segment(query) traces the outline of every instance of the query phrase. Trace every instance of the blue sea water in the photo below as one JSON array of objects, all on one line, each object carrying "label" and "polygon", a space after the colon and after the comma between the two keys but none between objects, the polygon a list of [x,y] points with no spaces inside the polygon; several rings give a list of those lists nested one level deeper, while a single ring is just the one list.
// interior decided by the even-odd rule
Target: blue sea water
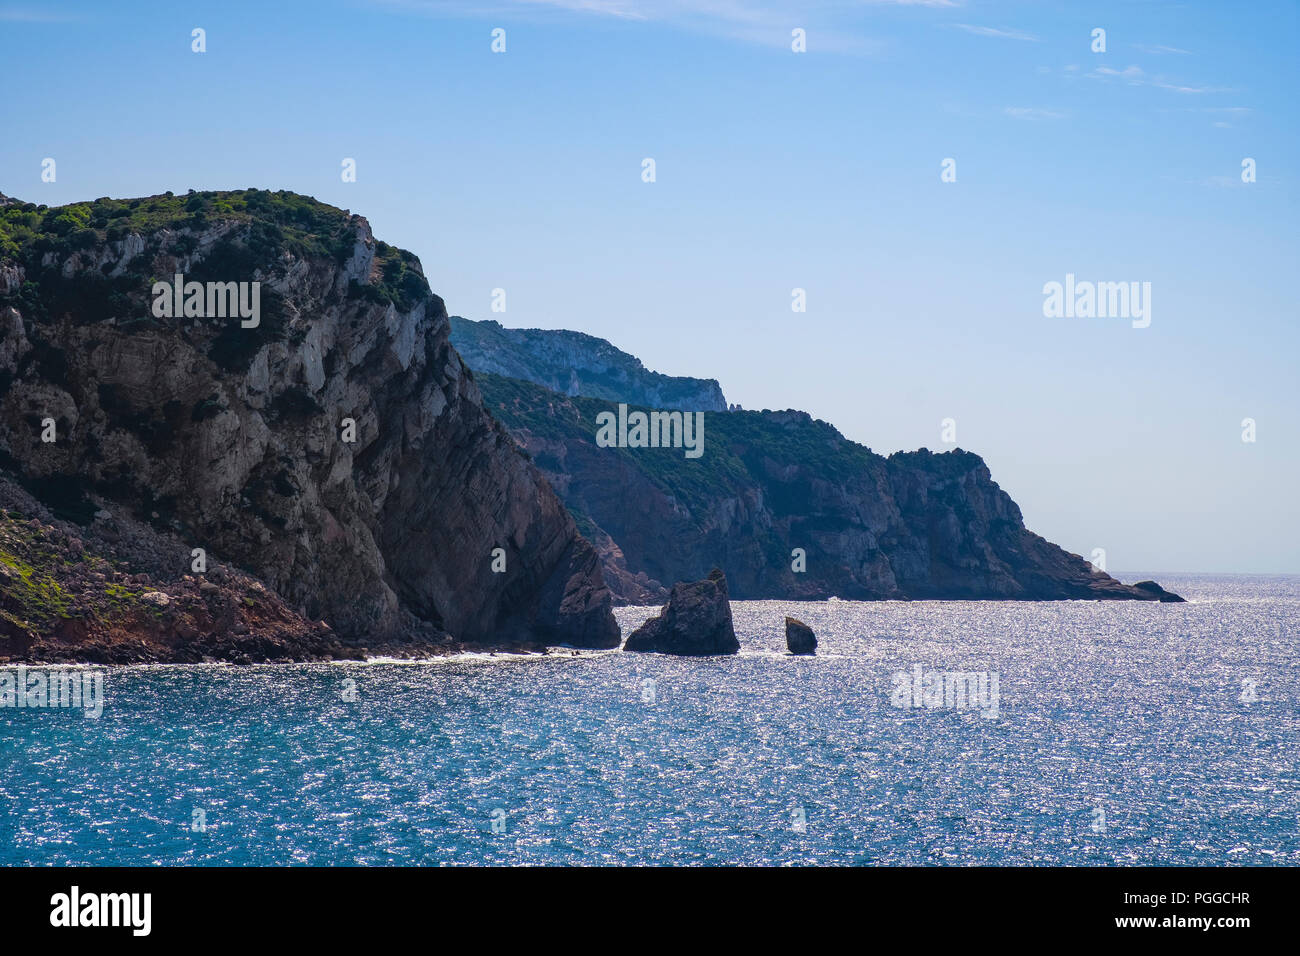
[{"label": "blue sea water", "polygon": [[[685,659],[614,652],[461,658],[433,662],[266,666],[164,666],[106,669],[104,714],[97,720],[68,710],[0,709],[0,863],[7,864],[1147,864],[1300,864],[1300,577],[1162,576],[1191,603],[737,602],[732,606],[743,653],[732,659]],[[922,669],[998,674],[997,716],[970,709],[895,706],[895,673]],[[783,617],[790,613],[814,627],[821,641],[817,658],[792,658],[784,653]],[[654,609],[630,608],[617,612],[625,634]]]}]

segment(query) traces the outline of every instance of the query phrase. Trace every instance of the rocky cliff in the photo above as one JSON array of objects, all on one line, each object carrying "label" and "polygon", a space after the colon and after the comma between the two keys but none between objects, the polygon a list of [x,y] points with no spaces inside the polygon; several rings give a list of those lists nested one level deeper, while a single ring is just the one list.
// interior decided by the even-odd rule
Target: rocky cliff
[{"label": "rocky cliff", "polygon": [[530,381],[565,395],[579,395],[658,408],[688,411],[724,411],[728,407],[717,380],[670,376],[647,370],[640,360],[614,347],[609,341],[578,332],[564,330],[508,329],[493,320],[476,321],[451,316],[451,342],[472,370]]},{"label": "rocky cliff", "polygon": [[1017,504],[995,483],[980,456],[963,451],[898,453],[886,458],[844,438],[835,428],[800,411],[705,413],[704,452],[698,459],[685,458],[681,449],[597,447],[596,414],[611,409],[610,401],[559,395],[532,383],[482,373],[477,377],[489,408],[528,450],[602,554],[607,580],[622,602],[659,603],[674,582],[701,578],[715,565],[724,571],[734,599],[785,598],[1105,599],[1178,600],[1156,588],[1124,585],[1026,529]]},{"label": "rocky cliff", "polygon": [[[619,637],[597,555],[542,477],[482,406],[479,390],[448,341],[449,318],[414,256],[375,240],[365,219],[294,194],[249,190],[88,203],[52,209],[8,201],[0,213],[0,480],[23,486],[58,520],[96,530],[96,512],[143,522],[176,557],[149,570],[162,579],[194,576],[190,555],[201,548],[213,564],[255,577],[303,621],[325,621],[344,643],[529,640],[615,647]],[[156,285],[180,274],[186,283],[260,283],[260,313],[255,322],[203,314],[158,317]],[[47,629],[13,609],[0,616],[0,658],[18,643],[48,636]],[[110,625],[89,600],[75,603],[93,616],[67,633],[80,640]],[[185,656],[158,646],[159,659]]]}]

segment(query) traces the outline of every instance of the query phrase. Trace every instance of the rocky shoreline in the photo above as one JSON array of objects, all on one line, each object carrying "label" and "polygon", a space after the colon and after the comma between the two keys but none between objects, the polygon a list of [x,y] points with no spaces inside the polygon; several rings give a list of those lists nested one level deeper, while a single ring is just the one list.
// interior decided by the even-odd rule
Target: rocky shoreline
[{"label": "rocky shoreline", "polygon": [[[0,663],[248,663],[436,657],[468,651],[540,652],[552,645],[611,650],[622,643],[609,581],[627,603],[661,603],[672,592],[678,599],[631,649],[734,654],[727,597],[846,598],[1094,598],[1177,600],[1152,582],[1125,586],[1024,529],[1018,510],[973,454],[876,456],[804,414],[709,411],[712,454],[660,474],[591,445],[591,401],[484,374],[481,385],[449,342],[451,320],[415,256],[375,239],[365,218],[292,193],[248,189],[89,202],[51,208],[0,197]],[[717,382],[659,376],[600,340],[567,332],[552,351],[550,334],[518,342],[513,369],[530,367],[522,348],[542,348],[545,370],[595,349],[580,388],[606,363],[622,369],[607,388],[638,387],[656,401],[724,406]],[[258,313],[232,317],[188,298],[236,285]],[[794,548],[810,551],[812,574],[790,568]],[[780,462],[767,453],[776,447],[805,454]]]},{"label": "rocky shoreline", "polygon": [[14,482],[0,474],[0,664],[96,664],[293,663],[374,658],[423,659],[470,652],[545,653],[548,645],[535,641],[464,642],[432,629],[403,641],[360,641],[340,636],[325,621],[306,618],[250,573],[211,559],[204,574],[176,573],[188,556],[183,543],[123,514],[102,510],[86,528],[61,520]]},{"label": "rocky shoreline", "polygon": [[[376,660],[421,661],[471,654],[534,656],[582,652],[579,648],[527,640],[461,642],[448,633],[425,632],[405,640],[367,641],[340,637],[324,620],[313,621],[289,607],[262,582],[243,570],[216,563],[203,574],[176,574],[174,558],[182,544],[130,518],[101,511],[86,529],[61,520],[11,481],[0,474],[0,667],[14,665],[287,664]],[[738,655],[742,647],[734,631],[725,575],[718,568],[702,581],[677,583],[659,613],[631,632],[618,648],[623,653],[653,653],[690,657]],[[787,646],[791,656],[815,656],[818,638],[806,624],[788,616],[783,619]]]}]

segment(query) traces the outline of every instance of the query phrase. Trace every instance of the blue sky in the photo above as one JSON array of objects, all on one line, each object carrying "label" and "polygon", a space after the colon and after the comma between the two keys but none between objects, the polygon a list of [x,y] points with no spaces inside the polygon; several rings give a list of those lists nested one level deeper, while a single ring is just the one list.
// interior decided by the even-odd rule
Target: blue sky
[{"label": "blue sky", "polygon": [[[0,3],[0,54],[10,80],[0,144],[0,192],[47,204],[193,188],[286,187],[367,215],[378,237],[416,252],[451,312],[515,326],[579,329],[607,338],[661,372],[718,378],[730,400],[751,408],[802,407],[881,453],[941,444],[940,420],[956,419],[958,446],[980,453],[1036,531],[1084,556],[1104,547],[1109,569],[1300,572],[1297,275],[1297,3],[826,2],[594,0],[146,3]],[[1150,281],[1151,327],[1135,330],[1126,319],[1044,318],[1042,285],[1070,274],[1097,281]],[[190,52],[192,28],[207,30],[207,53]],[[42,158],[57,159],[57,182],[40,182]],[[506,289],[507,313],[490,313],[492,289]],[[342,158],[356,158],[357,182],[340,181]],[[807,289],[807,312],[790,311],[794,287]],[[791,52],[792,29],[807,31],[807,53]],[[506,53],[490,51],[494,27],[506,29]],[[943,159],[956,160],[957,182],[940,182]],[[1257,182],[1241,182],[1241,161],[1256,160]],[[1245,417],[1257,420],[1257,442],[1240,440]],[[656,182],[641,181],[643,158],[656,159]],[[1096,27],[1106,29],[1106,53],[1091,51]]]}]

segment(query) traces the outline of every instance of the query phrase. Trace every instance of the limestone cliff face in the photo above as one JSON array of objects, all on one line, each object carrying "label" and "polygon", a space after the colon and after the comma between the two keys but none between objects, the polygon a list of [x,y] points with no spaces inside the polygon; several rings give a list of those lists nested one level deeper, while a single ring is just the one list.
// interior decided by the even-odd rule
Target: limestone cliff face
[{"label": "limestone cliff face", "polygon": [[[477,376],[490,407],[532,455],[601,552],[608,581],[620,600],[630,603],[658,603],[675,581],[700,579],[714,565],[725,571],[732,599],[913,598],[974,599],[1177,599],[1150,588],[1125,585],[1026,529],[1018,506],[993,480],[981,457],[964,451],[899,453],[885,458],[845,438],[831,426],[800,411],[707,413],[703,456],[693,461],[671,448],[601,448],[595,444],[595,417],[609,402],[578,397],[564,398],[530,383],[489,375]],[[795,570],[794,549],[804,551],[804,570]]]},{"label": "limestone cliff face", "polygon": [[561,394],[594,397],[664,409],[691,411],[725,411],[727,404],[717,380],[666,375],[646,369],[639,359],[622,351],[603,339],[570,330],[508,329],[491,320],[476,321],[452,315],[451,340],[471,369],[538,383]]},{"label": "limestone cliff face", "polygon": [[[0,463],[32,490],[57,495],[65,513],[94,512],[89,501],[112,502],[196,548],[249,570],[310,619],[325,619],[342,638],[420,638],[447,632],[462,641],[526,639],[614,647],[619,639],[597,555],[536,469],[483,407],[478,388],[448,341],[448,319],[442,300],[430,293],[417,259],[375,240],[366,220],[298,196],[251,191],[28,209],[26,220],[7,206],[10,252],[0,260]],[[179,273],[188,281],[261,282],[261,323],[244,329],[238,318],[154,318],[150,285]],[[57,440],[42,442],[42,421],[53,418]],[[505,572],[492,571],[496,548],[504,550]]]}]

